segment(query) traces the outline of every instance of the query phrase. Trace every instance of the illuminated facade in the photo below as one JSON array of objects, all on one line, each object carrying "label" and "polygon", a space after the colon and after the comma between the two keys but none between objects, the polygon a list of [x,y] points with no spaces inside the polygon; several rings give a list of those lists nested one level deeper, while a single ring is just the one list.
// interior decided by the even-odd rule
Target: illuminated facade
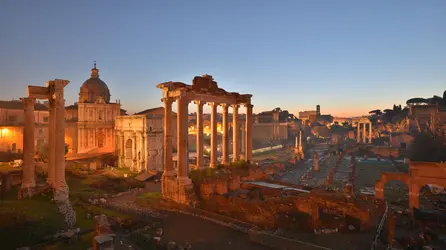
[{"label": "illuminated facade", "polygon": [[[163,167],[163,139],[164,127],[163,123],[164,111],[164,107],[149,109],[138,113],[134,115],[126,116],[120,116],[116,117],[115,128],[116,153],[118,158],[119,167],[129,168],[132,172],[144,172],[150,170],[162,171]],[[172,137],[173,141],[176,141],[177,136],[172,127]],[[172,119],[176,122],[176,114],[173,112]]]},{"label": "illuminated facade", "polygon": [[[65,142],[68,146],[69,154],[88,153],[100,153],[115,152],[115,147],[114,123],[116,117],[120,115],[124,115],[125,111],[121,109],[119,102],[113,103],[110,102],[110,92],[107,86],[99,77],[99,69],[97,69],[95,64],[91,71],[91,75],[89,79],[84,82],[80,88],[79,98],[79,102],[65,108],[65,117],[66,121],[65,130]],[[18,100],[12,101],[0,101],[0,151],[8,151],[20,153],[23,149],[23,139],[24,107],[22,102]],[[47,104],[36,103],[34,111],[35,117],[35,138],[36,151],[39,147],[48,143],[48,131],[49,113]]]},{"label": "illuminated facade", "polygon": [[[23,152],[23,128],[25,116],[23,103],[19,100],[15,100],[11,101],[0,101],[0,151],[6,152],[19,153]],[[37,150],[47,142],[49,114],[48,107],[40,103],[36,103],[34,108],[35,126],[35,145]]]},{"label": "illuminated facade", "polygon": [[115,118],[121,114],[120,102],[110,103],[110,92],[107,85],[99,77],[99,69],[97,69],[95,64],[91,71],[91,75],[89,79],[84,82],[80,88],[79,100],[76,104],[66,107],[65,114],[67,123],[65,140],[69,148],[69,153],[73,154],[94,153],[109,153],[115,151],[115,141],[114,126]]}]

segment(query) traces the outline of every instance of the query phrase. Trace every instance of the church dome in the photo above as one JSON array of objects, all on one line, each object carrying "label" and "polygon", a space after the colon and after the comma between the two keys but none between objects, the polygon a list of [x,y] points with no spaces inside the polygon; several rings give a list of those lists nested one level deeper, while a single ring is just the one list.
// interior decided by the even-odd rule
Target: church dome
[{"label": "church dome", "polygon": [[79,100],[80,103],[94,103],[99,99],[97,98],[102,98],[106,103],[110,103],[110,92],[108,87],[106,83],[99,78],[99,69],[96,68],[96,62],[91,70],[91,77],[83,83],[80,89]]}]

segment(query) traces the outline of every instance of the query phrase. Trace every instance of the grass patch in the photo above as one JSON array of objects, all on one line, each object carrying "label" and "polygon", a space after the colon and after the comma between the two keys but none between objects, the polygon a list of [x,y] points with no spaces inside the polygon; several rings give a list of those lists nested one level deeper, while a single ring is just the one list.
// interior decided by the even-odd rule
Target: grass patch
[{"label": "grass patch", "polygon": [[149,192],[141,194],[136,198],[146,199],[159,200],[162,198],[162,194],[159,192]]}]

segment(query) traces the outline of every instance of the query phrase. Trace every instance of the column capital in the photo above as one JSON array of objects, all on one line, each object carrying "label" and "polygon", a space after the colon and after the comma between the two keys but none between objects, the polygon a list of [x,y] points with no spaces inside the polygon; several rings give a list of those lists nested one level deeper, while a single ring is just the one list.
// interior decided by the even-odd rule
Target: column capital
[{"label": "column capital", "polygon": [[235,109],[238,109],[239,108],[239,104],[231,104],[231,107]]},{"label": "column capital", "polygon": [[223,113],[228,113],[228,109],[230,105],[226,103],[222,103],[220,106],[222,107]]},{"label": "column capital", "polygon": [[191,101],[188,96],[187,96],[184,94],[181,95],[174,98],[176,101],[182,101],[180,102],[185,103],[189,104],[190,100]]},{"label": "column capital", "polygon": [[218,107],[220,104],[221,103],[214,102],[210,102],[206,104],[210,105],[208,106],[214,107],[214,106]]},{"label": "column capital", "polygon": [[164,103],[169,104],[170,102],[170,104],[175,100],[173,98],[165,97],[166,98],[161,98],[161,101]]},{"label": "column capital", "polygon": [[24,98],[20,98],[20,99],[25,105],[33,103],[34,105],[36,98],[32,97],[22,97]]},{"label": "column capital", "polygon": [[245,106],[244,107],[248,108],[252,108],[255,106],[249,103],[245,103],[241,105]]},{"label": "column capital", "polygon": [[193,101],[194,103],[195,104],[198,106],[199,106],[203,107],[205,103],[206,105],[206,102],[200,100],[197,100]]}]

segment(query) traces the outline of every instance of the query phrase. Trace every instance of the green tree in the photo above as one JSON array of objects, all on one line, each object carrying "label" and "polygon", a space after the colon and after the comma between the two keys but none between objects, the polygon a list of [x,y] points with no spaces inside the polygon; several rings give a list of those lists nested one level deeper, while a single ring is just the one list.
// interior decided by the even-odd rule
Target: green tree
[{"label": "green tree", "polygon": [[416,136],[410,148],[409,153],[409,158],[413,161],[439,162],[446,161],[446,147],[445,143],[444,136],[433,136],[432,133],[426,132],[419,132]]},{"label": "green tree", "polygon": [[421,104],[427,104],[428,102],[429,101],[424,98],[420,98],[418,97],[416,98],[412,98],[406,101],[407,106],[408,105]]}]

